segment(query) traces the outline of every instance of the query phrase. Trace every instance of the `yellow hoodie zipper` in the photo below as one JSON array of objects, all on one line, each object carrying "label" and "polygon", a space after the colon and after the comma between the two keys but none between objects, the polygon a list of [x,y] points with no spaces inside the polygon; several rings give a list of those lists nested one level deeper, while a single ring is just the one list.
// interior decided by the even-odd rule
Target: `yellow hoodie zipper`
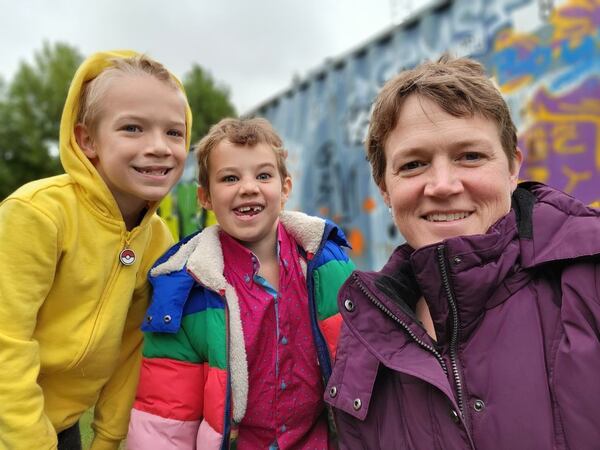
[{"label": "yellow hoodie zipper", "polygon": [[90,347],[93,343],[98,330],[98,323],[103,314],[107,299],[113,291],[115,281],[123,268],[134,264],[135,260],[129,264],[125,264],[120,260],[120,256],[125,250],[130,249],[130,244],[140,228],[137,227],[130,231],[125,231],[121,240],[120,248],[113,264],[112,271],[100,298],[98,304],[89,336],[85,345],[73,361],[67,368],[67,371],[79,365],[87,355]]}]

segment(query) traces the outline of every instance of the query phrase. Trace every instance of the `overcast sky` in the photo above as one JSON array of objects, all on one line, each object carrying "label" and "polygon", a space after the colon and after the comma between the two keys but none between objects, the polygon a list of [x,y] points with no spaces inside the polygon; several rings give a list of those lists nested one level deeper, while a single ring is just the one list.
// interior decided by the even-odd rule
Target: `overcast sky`
[{"label": "overcast sky", "polygon": [[294,75],[304,76],[324,62],[325,58],[338,56],[357,46],[429,1],[423,0],[97,0],[0,0],[0,76],[6,81],[11,80],[21,60],[32,61],[34,51],[40,49],[45,40],[52,43],[60,41],[75,46],[84,56],[99,50],[129,48],[146,53],[163,63],[180,77],[196,62],[210,71],[216,80],[230,89],[232,101],[240,114],[247,111],[288,87]]}]

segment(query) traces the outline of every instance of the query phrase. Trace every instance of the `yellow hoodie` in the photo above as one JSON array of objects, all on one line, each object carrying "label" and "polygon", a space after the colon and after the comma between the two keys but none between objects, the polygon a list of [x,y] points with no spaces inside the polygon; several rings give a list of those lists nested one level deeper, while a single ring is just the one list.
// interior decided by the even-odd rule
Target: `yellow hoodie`
[{"label": "yellow hoodie", "polygon": [[[73,425],[88,408],[95,405],[93,450],[117,449],[120,441],[126,436],[129,416],[137,383],[142,335],[139,329],[147,306],[149,291],[146,275],[153,262],[171,245],[172,239],[167,227],[155,213],[158,205],[153,203],[138,227],[127,231],[117,204],[104,182],[77,144],[73,133],[83,83],[96,76],[110,64],[110,58],[133,56],[133,51],[97,53],[85,61],[74,76],[63,111],[60,132],[60,159],[67,174],[32,182],[20,188],[0,204],[0,404],[0,450],[56,449],[57,433]],[[130,267],[120,263],[119,254],[125,247],[135,251],[136,259]],[[189,148],[191,125],[191,111],[186,111],[186,143]]]}]

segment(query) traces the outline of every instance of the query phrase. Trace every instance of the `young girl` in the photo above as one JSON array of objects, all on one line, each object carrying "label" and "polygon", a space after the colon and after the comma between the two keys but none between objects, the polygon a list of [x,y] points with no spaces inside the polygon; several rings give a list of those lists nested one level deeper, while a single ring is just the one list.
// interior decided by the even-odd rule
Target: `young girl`
[{"label": "young girl", "polygon": [[29,183],[5,199],[0,206],[0,258],[4,269],[0,273],[0,447],[14,449],[80,448],[78,421],[82,413],[95,405],[93,450],[117,449],[126,432],[137,381],[142,335],[138,330],[148,303],[149,290],[146,274],[153,262],[172,242],[167,227],[155,213],[159,203],[182,174],[191,128],[191,114],[180,83],[160,64],[146,57],[126,51],[97,53],[85,61],[74,76],[63,112],[60,131],[60,157],[66,174]]},{"label": "young girl", "polygon": [[324,385],[329,376],[340,324],[336,303],[337,289],[354,268],[341,246],[348,246],[341,230],[329,221],[303,214],[282,211],[291,189],[282,142],[268,122],[262,119],[225,119],[213,127],[197,148],[200,173],[199,199],[203,207],[213,210],[219,223],[177,244],[152,268],[150,278],[155,293],[143,327],[146,332],[141,376],[128,437],[130,449],[228,449],[235,439],[238,449],[328,449],[327,411],[322,400]]}]

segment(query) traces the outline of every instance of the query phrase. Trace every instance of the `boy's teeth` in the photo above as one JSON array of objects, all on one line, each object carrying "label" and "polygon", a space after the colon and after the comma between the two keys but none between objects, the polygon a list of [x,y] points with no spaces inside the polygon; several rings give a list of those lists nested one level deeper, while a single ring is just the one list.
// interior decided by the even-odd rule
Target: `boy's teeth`
[{"label": "boy's teeth", "polygon": [[147,169],[141,168],[143,169],[137,169],[141,172],[145,174],[158,175],[164,175],[167,173],[168,169]]}]

